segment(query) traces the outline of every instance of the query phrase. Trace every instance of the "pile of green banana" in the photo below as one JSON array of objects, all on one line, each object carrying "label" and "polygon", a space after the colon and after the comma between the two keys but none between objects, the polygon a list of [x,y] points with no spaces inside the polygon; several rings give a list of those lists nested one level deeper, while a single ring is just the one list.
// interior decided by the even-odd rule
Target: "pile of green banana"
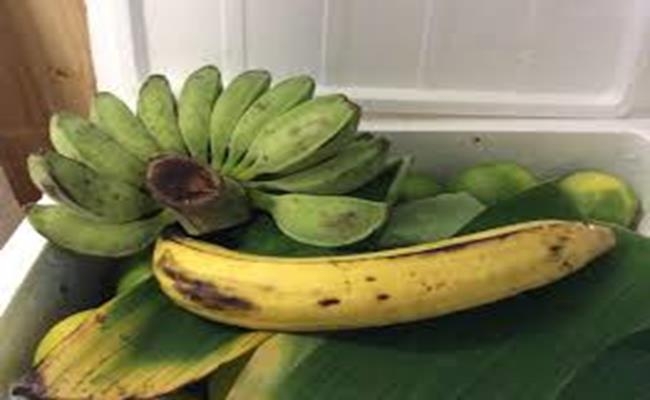
[{"label": "pile of green banana", "polygon": [[271,74],[262,70],[251,70],[238,75],[224,89],[219,69],[206,65],[188,76],[177,99],[164,76],[150,75],[140,89],[135,113],[112,93],[99,93],[94,97],[89,120],[65,111],[51,117],[50,138],[55,151],[30,156],[28,162],[31,177],[35,184],[59,205],[35,205],[27,214],[33,226],[52,242],[80,253],[112,257],[130,255],[151,244],[164,227],[177,222],[191,235],[199,235],[235,226],[249,220],[252,208],[269,212],[284,233],[301,242],[327,247],[347,245],[367,237],[385,221],[388,205],[384,198],[377,201],[343,195],[362,187],[381,173],[400,163],[400,159],[388,160],[389,142],[368,133],[357,133],[361,109],[341,94],[314,97],[315,82],[308,76],[293,76],[271,86]]}]

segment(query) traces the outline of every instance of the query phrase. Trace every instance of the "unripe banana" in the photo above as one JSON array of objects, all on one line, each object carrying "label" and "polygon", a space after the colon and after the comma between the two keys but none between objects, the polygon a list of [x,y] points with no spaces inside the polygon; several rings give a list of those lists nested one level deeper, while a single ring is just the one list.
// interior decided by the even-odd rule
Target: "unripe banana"
[{"label": "unripe banana", "polygon": [[28,160],[28,171],[33,182],[40,190],[59,202],[82,213],[95,218],[115,222],[122,222],[133,221],[151,213],[159,208],[155,201],[141,189],[126,183],[99,174],[93,170],[78,162],[51,151],[41,155],[29,155]]},{"label": "unripe banana", "polygon": [[255,329],[293,331],[315,331],[380,326],[430,318],[490,303],[555,281],[580,269],[615,245],[615,235],[609,228],[577,222],[548,220],[517,224],[442,241],[384,251],[345,256],[302,258],[267,257],[244,254],[207,243],[185,238],[172,237],[159,240],[154,253],[154,273],[163,291],[182,307],[208,319]]},{"label": "unripe banana", "polygon": [[102,130],[90,122],[74,114],[63,112],[53,115],[50,121],[50,138],[53,146],[60,154],[85,164],[100,174],[138,186],[142,185],[144,179],[146,164],[128,152]]},{"label": "unripe banana", "polygon": [[145,162],[159,154],[161,150],[154,138],[150,136],[149,132],[141,120],[118,98],[112,94],[107,92],[101,92],[96,94],[93,100],[90,116],[90,120],[102,129],[126,150],[141,160]]},{"label": "unripe banana", "polygon": [[199,69],[188,76],[182,88],[178,103],[178,110],[179,126],[186,145],[192,157],[206,164],[209,160],[210,124],[210,116],[215,103],[222,90],[221,75],[219,69],[212,65],[208,65]]},{"label": "unripe banana", "polygon": [[315,86],[313,79],[305,74],[284,80],[277,84],[254,102],[238,122],[232,134],[228,148],[228,155],[223,169],[226,173],[240,161],[264,124],[312,97]]},{"label": "unripe banana", "polygon": [[161,75],[150,75],[142,85],[140,89],[137,104],[137,114],[161,148],[167,152],[182,154],[188,154],[178,125],[176,102],[167,78]]},{"label": "unripe banana", "polygon": [[365,138],[360,138],[343,149],[335,156],[311,168],[273,180],[256,182],[251,182],[251,186],[274,190],[278,190],[296,193],[327,194],[344,194],[356,189],[370,181],[383,169],[386,159],[390,144],[387,140],[383,139],[366,140]]},{"label": "unripe banana", "polygon": [[54,244],[79,253],[107,257],[119,257],[133,254],[144,249],[153,242],[165,226],[173,223],[173,218],[165,211],[147,219],[120,224],[110,223],[101,223],[83,216],[62,205],[33,205],[27,214],[30,223],[36,230]]},{"label": "unripe banana", "polygon": [[215,104],[211,115],[210,128],[212,166],[216,169],[221,169],[225,160],[226,152],[233,131],[241,118],[255,100],[267,90],[271,82],[271,76],[267,71],[261,70],[251,70],[243,73],[234,78],[220,97]]},{"label": "unripe banana", "polygon": [[352,122],[358,122],[359,114],[359,107],[341,95],[317,97],[298,106],[269,122],[260,132],[251,145],[244,160],[244,165],[251,165],[236,175],[243,180],[248,180],[263,174],[270,174],[287,173],[298,164],[307,159],[321,148],[333,140],[337,135],[349,130]]}]

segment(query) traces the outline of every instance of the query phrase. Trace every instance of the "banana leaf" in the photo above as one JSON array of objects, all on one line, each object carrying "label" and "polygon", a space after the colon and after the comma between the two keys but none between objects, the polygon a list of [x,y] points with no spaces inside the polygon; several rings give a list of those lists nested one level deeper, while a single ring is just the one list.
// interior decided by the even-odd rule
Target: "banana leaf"
[{"label": "banana leaf", "polygon": [[650,330],[643,330],[634,333],[617,342],[596,357],[596,359],[579,370],[576,375],[560,394],[559,399],[564,400],[577,400],[582,399],[599,400],[622,399],[650,399],[650,381],[647,376],[650,369]]},{"label": "banana leaf", "polygon": [[[537,399],[592,398],[575,391],[566,392],[574,380],[581,379],[580,371],[609,346],[636,331],[650,328],[650,240],[622,228],[615,228],[618,240],[616,248],[579,273],[550,286],[498,303],[436,319],[388,328],[319,335],[315,346],[313,336],[289,335],[284,340],[276,336],[260,347],[233,386],[229,400],[243,398],[268,399],[443,399]],[[544,218],[580,219],[578,215],[551,182],[490,208],[466,227],[466,232],[525,220]],[[609,380],[610,393],[624,393],[619,390],[630,380]],[[279,359],[284,359],[279,370],[274,367]],[[639,374],[644,372],[632,366],[633,372]],[[568,393],[578,393],[578,397],[570,397]]]},{"label": "banana leaf", "polygon": [[445,193],[433,197],[425,198],[399,204],[393,209],[387,222],[378,236],[377,247],[382,248],[387,248],[405,246],[440,240],[454,235],[485,209],[481,203],[468,193]]},{"label": "banana leaf", "polygon": [[250,351],[269,337],[267,333],[247,331],[233,327],[212,323],[186,312],[177,307],[160,292],[155,281],[150,279],[101,306],[93,315],[54,347],[36,367],[14,389],[14,394],[34,398],[59,398],[68,399],[95,398],[99,399],[148,398],[171,392],[189,383],[199,380],[220,366]]}]

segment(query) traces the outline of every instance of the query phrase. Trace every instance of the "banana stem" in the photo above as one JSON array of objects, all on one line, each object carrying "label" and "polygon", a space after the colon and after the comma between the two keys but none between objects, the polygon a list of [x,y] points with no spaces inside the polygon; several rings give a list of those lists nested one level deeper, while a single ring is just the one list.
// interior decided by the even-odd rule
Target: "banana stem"
[{"label": "banana stem", "polygon": [[166,155],[154,159],[149,163],[147,171],[146,184],[153,197],[173,212],[177,220],[190,235],[199,235],[234,226],[246,221],[250,216],[250,207],[245,192],[237,182],[221,175],[207,166],[197,161],[187,157],[176,155]]}]

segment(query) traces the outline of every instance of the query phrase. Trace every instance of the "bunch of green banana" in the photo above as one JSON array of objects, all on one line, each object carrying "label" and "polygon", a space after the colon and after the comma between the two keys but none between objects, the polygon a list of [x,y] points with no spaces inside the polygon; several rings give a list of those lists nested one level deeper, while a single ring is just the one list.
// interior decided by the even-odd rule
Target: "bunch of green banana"
[{"label": "bunch of green banana", "polygon": [[315,83],[309,76],[297,75],[272,85],[270,73],[262,70],[244,71],[224,86],[219,68],[208,64],[187,76],[177,99],[164,75],[148,76],[140,88],[135,111],[111,93],[101,92],[94,96],[89,119],[67,112],[56,113],[50,120],[50,137],[54,150],[29,156],[28,164],[31,178],[40,189],[58,204],[33,207],[27,215],[33,226],[52,242],[77,252],[101,256],[122,256],[132,254],[150,245],[166,226],[179,223],[189,235],[199,235],[245,223],[256,208],[269,213],[284,233],[299,241],[319,246],[333,247],[346,245],[365,238],[383,224],[391,201],[381,198],[372,201],[357,199],[352,193],[372,181],[388,167],[389,142],[368,133],[357,134],[360,108],[341,94],[314,97]]},{"label": "bunch of green banana", "polygon": [[245,254],[218,246],[182,237],[171,237],[160,240],[155,248],[153,269],[163,291],[181,307],[212,320],[260,330],[311,331],[380,326],[429,318],[489,303],[553,282],[578,270],[615,245],[615,235],[609,228],[577,222],[546,220],[517,224],[441,241],[383,251],[341,256],[301,258],[285,258]]}]

